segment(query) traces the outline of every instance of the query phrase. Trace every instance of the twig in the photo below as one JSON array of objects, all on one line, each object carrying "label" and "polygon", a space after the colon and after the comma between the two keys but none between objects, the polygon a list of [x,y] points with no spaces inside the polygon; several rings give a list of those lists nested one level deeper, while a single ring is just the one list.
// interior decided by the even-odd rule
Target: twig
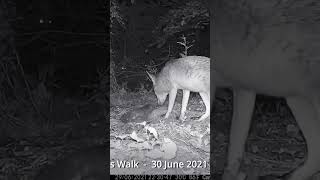
[{"label": "twig", "polygon": [[47,117],[42,113],[39,110],[34,101],[34,99],[31,92],[29,85],[26,79],[24,71],[22,65],[21,65],[19,56],[15,49],[14,48],[14,53],[16,57],[17,63],[19,67],[25,83],[27,90],[28,93],[33,107],[38,114],[46,120],[48,121],[48,117]]}]

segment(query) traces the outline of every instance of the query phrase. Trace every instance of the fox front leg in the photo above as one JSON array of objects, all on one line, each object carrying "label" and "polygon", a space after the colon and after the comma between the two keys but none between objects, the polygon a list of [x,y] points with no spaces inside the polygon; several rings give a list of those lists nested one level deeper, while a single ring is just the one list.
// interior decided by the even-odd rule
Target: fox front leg
[{"label": "fox front leg", "polygon": [[240,90],[234,89],[233,106],[233,114],[230,133],[228,153],[227,166],[224,173],[222,180],[231,180],[240,179],[239,177],[241,176],[240,167],[244,152],[244,146],[246,141],[250,126],[255,103],[255,99],[256,95],[254,92],[244,90]]},{"label": "fox front leg", "polygon": [[170,90],[169,97],[169,103],[167,113],[165,114],[165,118],[168,118],[170,114],[172,111],[176,96],[177,92],[177,89],[173,88],[174,89]]},{"label": "fox front leg", "polygon": [[188,90],[183,90],[183,95],[182,104],[181,111],[179,119],[183,121],[185,118],[185,114],[189,98],[190,94],[190,91]]}]

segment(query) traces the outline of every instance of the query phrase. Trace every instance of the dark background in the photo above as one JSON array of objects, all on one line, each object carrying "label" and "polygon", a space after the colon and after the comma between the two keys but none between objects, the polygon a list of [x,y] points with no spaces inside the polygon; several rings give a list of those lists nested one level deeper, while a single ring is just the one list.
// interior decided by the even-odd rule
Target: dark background
[{"label": "dark background", "polygon": [[[57,160],[78,149],[105,144],[106,136],[107,99],[109,78],[108,74],[109,58],[109,32],[107,24],[109,24],[107,16],[109,9],[105,1],[95,0],[86,0],[82,1],[70,0],[25,0],[17,1],[5,0],[0,2],[0,113],[0,146],[1,150],[0,157],[2,161],[0,175],[0,179],[33,179],[40,169],[44,168]],[[63,179],[65,173],[51,173],[52,178]],[[73,173],[75,167],[67,167],[67,162],[64,168]]]},{"label": "dark background", "polygon": [[[51,87],[53,84],[57,87],[65,87],[60,89],[71,96],[81,92],[84,88],[79,88],[80,85],[86,85],[96,79],[96,68],[105,68],[107,63],[107,43],[106,24],[104,2],[100,0],[86,0],[82,1],[68,0],[58,0],[54,1],[46,0],[23,0],[16,3],[16,21],[12,23],[16,34],[15,39],[15,44],[26,73],[40,80],[47,78],[46,85]],[[48,77],[38,77],[45,69],[48,69]]]}]

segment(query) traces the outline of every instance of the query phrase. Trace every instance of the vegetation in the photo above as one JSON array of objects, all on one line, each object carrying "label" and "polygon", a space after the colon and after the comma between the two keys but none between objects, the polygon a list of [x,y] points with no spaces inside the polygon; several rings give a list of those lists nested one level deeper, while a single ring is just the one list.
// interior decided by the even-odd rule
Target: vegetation
[{"label": "vegetation", "polygon": [[182,56],[182,54],[189,55],[209,55],[208,50],[202,46],[209,47],[209,43],[208,38],[202,38],[207,31],[208,34],[209,14],[207,9],[201,0],[192,0],[184,1],[172,0],[168,1],[164,0],[155,0],[153,1],[119,1],[115,2],[111,1],[111,52],[111,90],[122,89],[119,87],[127,85],[130,90],[137,89],[147,82],[145,71],[150,71],[155,72],[159,70],[165,62],[172,58],[177,58]]},{"label": "vegetation", "polygon": [[[84,140],[87,134],[92,135],[91,142],[105,138],[105,126],[100,125],[105,123],[106,92],[109,81],[106,64],[105,54],[106,50],[105,15],[105,10],[102,5],[96,8],[98,0],[85,4],[84,2],[39,0],[31,1],[16,1],[8,0],[0,2],[0,115],[0,130],[1,162],[0,179],[32,179],[32,172],[56,159],[57,155],[52,158],[53,154],[60,153],[75,147],[76,140],[80,141],[76,147],[77,149],[90,144]],[[101,129],[93,128],[93,123]],[[67,3],[75,3],[71,5]]]}]

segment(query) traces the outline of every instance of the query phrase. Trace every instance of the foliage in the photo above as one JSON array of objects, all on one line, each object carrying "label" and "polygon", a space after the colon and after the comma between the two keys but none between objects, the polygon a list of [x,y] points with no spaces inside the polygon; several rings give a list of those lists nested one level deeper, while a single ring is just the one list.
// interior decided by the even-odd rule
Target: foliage
[{"label": "foliage", "polygon": [[125,28],[125,19],[121,12],[121,10],[117,0],[111,0],[110,3],[110,33],[111,37],[110,52],[111,61],[110,66],[110,88],[111,92],[114,92],[118,90],[119,88],[119,86],[116,79],[115,72],[115,64],[114,60],[118,53],[116,49],[114,49],[115,40],[119,34],[119,31],[121,31],[121,29]]},{"label": "foliage", "polygon": [[[111,21],[110,26],[110,27],[112,31],[114,27],[115,28],[116,25],[119,25],[124,28],[125,26],[125,20],[122,14],[121,13],[120,7],[117,1],[118,0],[111,0],[110,3],[110,23]],[[111,34],[113,33],[111,30]]]},{"label": "foliage", "polygon": [[191,0],[180,7],[169,10],[167,14],[166,14],[160,18],[159,23],[156,27],[154,31],[155,37],[157,37],[155,45],[159,48],[163,46],[166,42],[168,38],[180,32],[186,31],[191,29],[192,30],[201,29],[205,26],[209,24],[209,12],[201,0]]}]

